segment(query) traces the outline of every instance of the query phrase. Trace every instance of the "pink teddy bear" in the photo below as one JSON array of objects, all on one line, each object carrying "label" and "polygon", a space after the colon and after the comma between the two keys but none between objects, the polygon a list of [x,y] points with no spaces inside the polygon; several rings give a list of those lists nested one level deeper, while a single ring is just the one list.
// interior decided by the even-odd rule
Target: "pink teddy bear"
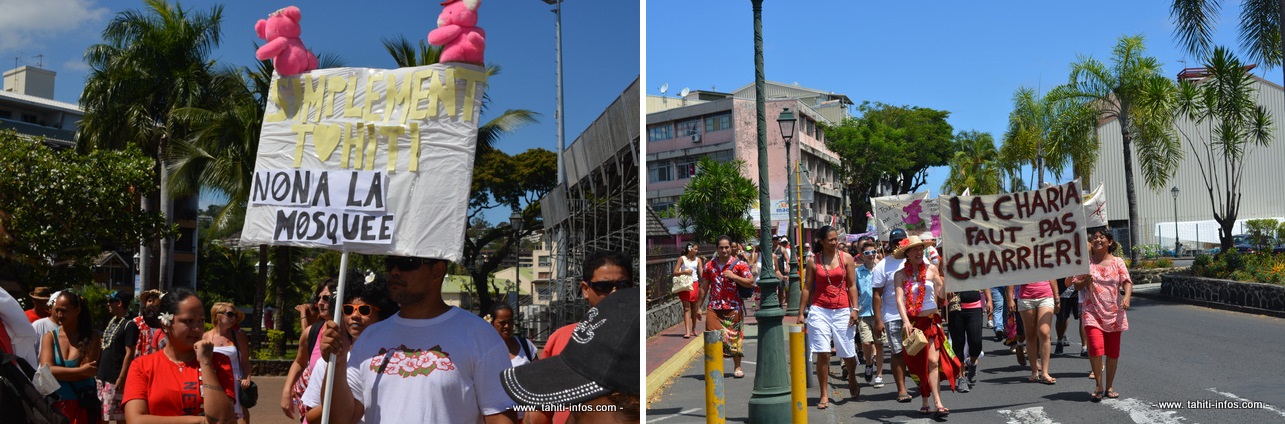
[{"label": "pink teddy bear", "polygon": [[478,17],[477,12],[481,0],[447,0],[442,3],[444,7],[437,21],[438,27],[429,33],[427,39],[430,44],[443,47],[439,62],[460,62],[484,65],[483,57],[485,48],[485,31],[477,26]]},{"label": "pink teddy bear", "polygon": [[280,75],[294,75],[308,72],[317,68],[318,61],[315,55],[306,49],[300,38],[301,29],[299,23],[301,16],[300,10],[294,6],[289,6],[271,14],[267,20],[260,19],[255,25],[255,29],[259,37],[268,41],[256,51],[256,57],[260,60],[273,59],[274,67]]}]

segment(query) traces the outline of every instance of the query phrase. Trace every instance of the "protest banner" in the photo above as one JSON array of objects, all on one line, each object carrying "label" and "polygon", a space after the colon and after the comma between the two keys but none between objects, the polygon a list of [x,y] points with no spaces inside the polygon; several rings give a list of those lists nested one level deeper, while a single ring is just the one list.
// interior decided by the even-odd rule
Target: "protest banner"
[{"label": "protest banner", "polygon": [[887,239],[889,232],[893,229],[900,228],[906,230],[907,234],[918,235],[925,231],[931,231],[935,236],[940,236],[940,211],[937,202],[928,199],[929,193],[925,191],[911,194],[882,197],[871,199],[876,225],[880,239]]},{"label": "protest banner", "polygon": [[954,292],[1041,281],[1089,273],[1089,249],[1085,232],[1085,207],[1079,188],[1079,180],[1033,191],[995,195],[942,197],[936,200],[945,213],[942,220],[942,239],[947,247],[942,264],[948,290]]},{"label": "protest banner", "polygon": [[241,243],[328,248],[366,254],[386,254],[459,260],[462,250],[481,103],[487,80],[482,67],[456,63],[397,69],[329,68],[291,76],[274,75],[264,118]]}]

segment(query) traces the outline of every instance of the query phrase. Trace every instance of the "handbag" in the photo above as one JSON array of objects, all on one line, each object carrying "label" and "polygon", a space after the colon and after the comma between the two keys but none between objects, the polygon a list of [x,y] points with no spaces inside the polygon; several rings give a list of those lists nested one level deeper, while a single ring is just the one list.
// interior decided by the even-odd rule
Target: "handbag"
[{"label": "handbag", "polygon": [[248,387],[241,387],[238,383],[238,399],[242,407],[246,409],[254,407],[257,403],[259,395],[258,387],[255,382],[251,381]]},{"label": "handbag", "polygon": [[748,287],[737,284],[737,292],[739,297],[743,299],[747,299],[753,297],[755,292],[754,290],[754,286],[750,286]]},{"label": "handbag", "polygon": [[685,274],[672,277],[672,285],[671,292],[674,293],[684,292],[693,290],[695,278],[690,275]]},{"label": "handbag", "polygon": [[913,356],[919,353],[928,344],[928,340],[922,331],[912,326],[907,329],[903,342],[903,346],[907,355]]}]

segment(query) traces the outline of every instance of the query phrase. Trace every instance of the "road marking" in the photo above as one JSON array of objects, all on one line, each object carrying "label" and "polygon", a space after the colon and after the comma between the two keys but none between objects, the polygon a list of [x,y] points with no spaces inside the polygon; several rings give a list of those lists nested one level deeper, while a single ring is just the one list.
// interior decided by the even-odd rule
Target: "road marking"
[{"label": "road marking", "polygon": [[648,421],[648,423],[654,423],[659,422],[673,418],[686,415],[694,412],[698,412],[702,410],[701,408],[691,408],[693,409],[682,410],[675,414],[667,416],[654,419]]},{"label": "road marking", "polygon": [[[1206,390],[1234,399],[1238,401],[1247,402],[1256,402],[1242,397],[1241,397],[1232,393],[1219,391],[1215,388],[1210,388]],[[1263,409],[1268,410],[1285,417],[1285,411],[1265,402],[1262,402],[1263,406]]]},{"label": "road marking", "polygon": [[1139,424],[1166,424],[1181,423],[1185,418],[1174,416],[1178,411],[1166,411],[1155,409],[1148,403],[1132,398],[1127,399],[1104,399],[1100,402],[1115,409],[1128,413],[1133,422]]},{"label": "road marking", "polygon": [[756,365],[756,362],[751,361],[741,360],[742,364],[745,364]]},{"label": "road marking", "polygon": [[1039,406],[1017,410],[998,410],[998,412],[1008,418],[1007,424],[1053,424],[1057,422],[1051,420],[1044,411],[1042,406]]}]

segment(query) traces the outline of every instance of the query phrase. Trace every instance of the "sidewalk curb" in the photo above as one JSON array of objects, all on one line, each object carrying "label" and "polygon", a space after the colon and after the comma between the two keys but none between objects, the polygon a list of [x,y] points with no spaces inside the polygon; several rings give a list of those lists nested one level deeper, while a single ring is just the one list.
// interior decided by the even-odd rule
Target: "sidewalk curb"
[{"label": "sidewalk curb", "polygon": [[1263,309],[1245,306],[1234,305],[1217,302],[1183,298],[1166,295],[1160,292],[1160,283],[1146,285],[1149,286],[1154,286],[1154,291],[1149,290],[1132,292],[1134,296],[1176,304],[1184,304],[1194,306],[1249,314],[1269,316],[1279,318],[1285,318],[1285,311],[1279,311]]},{"label": "sidewalk curb", "polygon": [[660,391],[663,386],[671,380],[679,376],[687,364],[694,357],[700,353],[703,347],[703,338],[699,337],[693,337],[688,344],[681,348],[675,355],[671,357],[646,376],[646,383],[647,391],[645,399],[650,399]]}]

